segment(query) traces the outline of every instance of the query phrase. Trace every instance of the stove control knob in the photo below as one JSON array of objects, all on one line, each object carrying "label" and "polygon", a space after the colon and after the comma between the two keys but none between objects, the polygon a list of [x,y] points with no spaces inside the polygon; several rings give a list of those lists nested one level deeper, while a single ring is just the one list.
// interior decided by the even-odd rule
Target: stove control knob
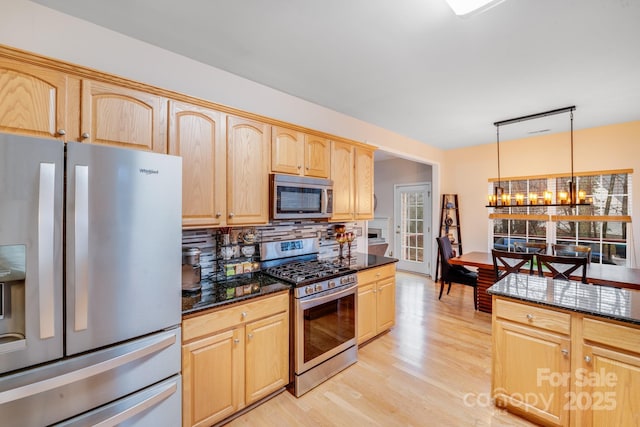
[{"label": "stove control knob", "polygon": [[308,294],[309,294],[313,293],[314,289],[312,286],[307,286],[305,289],[305,293]]},{"label": "stove control knob", "polygon": [[336,283],[334,281],[330,281],[328,284],[328,288],[331,289],[336,287]]},{"label": "stove control knob", "polygon": [[317,284],[315,287],[316,292],[319,292],[323,290],[323,286],[321,284]]}]

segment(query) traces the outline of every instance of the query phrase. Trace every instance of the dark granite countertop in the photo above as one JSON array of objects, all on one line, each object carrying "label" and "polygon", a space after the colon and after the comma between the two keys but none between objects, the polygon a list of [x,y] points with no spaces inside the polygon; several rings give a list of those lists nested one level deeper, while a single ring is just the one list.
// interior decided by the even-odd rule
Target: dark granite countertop
[{"label": "dark granite countertop", "polygon": [[548,306],[640,325],[640,291],[636,290],[589,284],[574,281],[556,280],[546,277],[532,276],[524,274],[509,274],[486,290],[489,294],[507,297]]},{"label": "dark granite countertop", "polygon": [[[229,280],[216,281],[205,280],[201,281],[202,289],[196,292],[182,292],[182,311],[183,315],[244,301],[269,294],[291,289],[291,285],[280,282],[276,279],[259,272],[255,272],[250,275]],[[336,258],[329,260],[350,268],[356,272],[397,262],[398,259],[375,255],[368,255],[360,253],[352,253],[351,257],[340,260]]]},{"label": "dark granite countertop", "polygon": [[376,255],[369,255],[357,252],[351,254],[351,257],[340,260],[336,258],[333,261],[342,265],[350,268],[355,271],[359,271],[377,267],[398,262],[398,259]]},{"label": "dark granite countertop", "polygon": [[245,277],[236,278],[232,280],[214,282],[209,280],[203,280],[201,283],[202,287],[200,291],[194,292],[182,292],[182,315],[191,314],[200,311],[244,301],[254,298],[282,291],[291,289],[291,285],[285,284],[273,278],[261,273],[254,273]]}]

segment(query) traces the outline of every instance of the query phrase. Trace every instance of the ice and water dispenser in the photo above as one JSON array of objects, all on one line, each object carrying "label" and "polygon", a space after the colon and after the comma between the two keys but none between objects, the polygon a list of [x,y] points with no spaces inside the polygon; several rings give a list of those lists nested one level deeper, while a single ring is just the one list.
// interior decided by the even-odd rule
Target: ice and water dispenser
[{"label": "ice and water dispenser", "polygon": [[0,247],[0,354],[25,346],[25,288],[26,266],[26,249],[24,245],[6,245]]}]

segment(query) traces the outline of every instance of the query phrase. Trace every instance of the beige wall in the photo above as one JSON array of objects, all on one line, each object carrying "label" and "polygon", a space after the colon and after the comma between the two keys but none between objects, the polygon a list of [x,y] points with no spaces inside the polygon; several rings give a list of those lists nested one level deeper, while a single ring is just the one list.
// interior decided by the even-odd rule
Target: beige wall
[{"label": "beige wall", "polygon": [[[446,151],[442,175],[442,192],[459,194],[461,209],[461,220],[465,253],[476,250],[484,251],[488,249],[487,193],[488,179],[497,177],[497,154],[495,141],[484,145]],[[631,122],[577,131],[574,132],[574,171],[579,172],[599,170],[626,169],[631,168],[637,173],[640,169],[640,121]],[[563,133],[504,142],[500,143],[501,177],[508,177],[570,172],[570,137],[568,133]],[[628,253],[628,258],[636,265],[640,264],[640,226],[635,215],[632,231],[634,253]],[[632,188],[632,213],[640,213],[640,186],[636,183]]]}]

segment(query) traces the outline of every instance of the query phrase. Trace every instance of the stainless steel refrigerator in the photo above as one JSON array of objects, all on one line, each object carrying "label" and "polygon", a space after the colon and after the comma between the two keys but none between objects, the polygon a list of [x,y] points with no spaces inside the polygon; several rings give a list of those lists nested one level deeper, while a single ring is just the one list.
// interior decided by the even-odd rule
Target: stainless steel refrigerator
[{"label": "stainless steel refrigerator", "polygon": [[181,422],[180,330],[181,310],[181,159],[177,157],[110,147],[0,134],[0,424],[5,427],[63,425],[179,426]]}]

